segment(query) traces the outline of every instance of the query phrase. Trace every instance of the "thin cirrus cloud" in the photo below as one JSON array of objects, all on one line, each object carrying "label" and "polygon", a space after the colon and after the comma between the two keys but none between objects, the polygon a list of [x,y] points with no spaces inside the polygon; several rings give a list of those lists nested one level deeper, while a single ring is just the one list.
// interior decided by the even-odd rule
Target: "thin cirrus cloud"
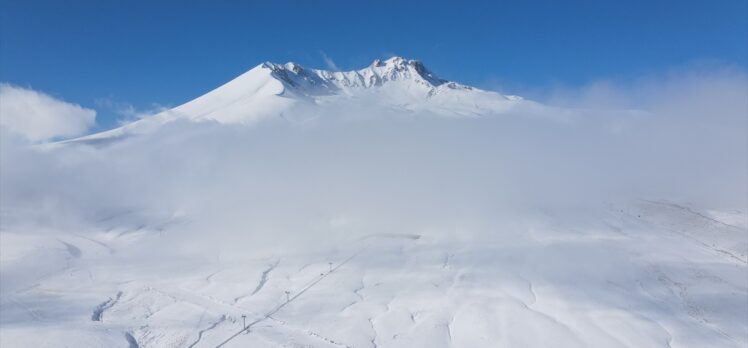
[{"label": "thin cirrus cloud", "polygon": [[116,123],[120,126],[152,116],[169,109],[169,107],[156,103],[151,104],[148,108],[137,108],[132,104],[125,102],[117,101],[111,98],[99,98],[95,100],[95,104],[99,110],[103,112],[104,110],[112,112],[117,118]]},{"label": "thin cirrus cloud", "polygon": [[78,136],[84,134],[95,124],[96,114],[95,110],[85,108],[79,105],[62,101],[42,92],[5,83],[0,83],[0,127],[22,135],[33,142],[44,141],[59,138]]},{"label": "thin cirrus cloud", "polygon": [[333,60],[333,59],[323,52],[321,52],[321,55],[328,69],[335,71],[339,71],[341,70]]}]

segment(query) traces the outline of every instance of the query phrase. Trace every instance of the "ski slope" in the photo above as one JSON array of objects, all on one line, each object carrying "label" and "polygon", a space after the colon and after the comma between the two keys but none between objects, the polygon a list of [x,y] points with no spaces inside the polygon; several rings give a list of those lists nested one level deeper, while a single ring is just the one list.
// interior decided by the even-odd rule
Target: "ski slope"
[{"label": "ski slope", "polygon": [[[748,334],[744,317],[748,307],[744,224],[737,227],[666,202],[642,202],[637,206],[620,209],[615,206],[571,230],[550,216],[532,222],[535,228],[501,230],[494,240],[462,241],[444,236],[374,234],[355,240],[346,240],[329,250],[310,250],[293,253],[269,251],[267,256],[228,261],[195,259],[165,260],[156,265],[137,261],[138,245],[165,243],[149,225],[139,231],[101,232],[85,237],[65,233],[51,238],[18,231],[3,231],[3,279],[16,287],[3,290],[3,314],[2,347],[38,346],[241,347],[247,346],[382,347],[557,346],[586,347],[744,347]],[[705,229],[725,236],[726,245],[712,245],[705,241],[683,237]],[[243,332],[241,315],[246,315],[249,328]]]}]

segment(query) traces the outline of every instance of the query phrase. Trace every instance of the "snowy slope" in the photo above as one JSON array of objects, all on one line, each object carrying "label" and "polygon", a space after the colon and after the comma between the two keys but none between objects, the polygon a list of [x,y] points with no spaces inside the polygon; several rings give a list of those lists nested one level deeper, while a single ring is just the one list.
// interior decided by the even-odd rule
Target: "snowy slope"
[{"label": "snowy slope", "polygon": [[[63,234],[56,240],[17,232],[3,232],[3,277],[22,287],[3,290],[1,346],[6,347],[57,347],[68,343],[75,346],[142,347],[273,347],[296,346],[325,347],[475,347],[479,346],[544,347],[742,347],[748,344],[745,316],[748,305],[745,255],[727,255],[719,248],[683,239],[679,233],[695,234],[703,227],[745,244],[745,229],[730,226],[701,213],[664,202],[644,202],[636,207],[611,209],[570,229],[551,216],[536,220],[534,229],[505,231],[500,240],[465,241],[460,239],[419,235],[374,234],[358,240],[339,240],[336,248],[300,251],[274,250],[265,255],[235,260],[187,258],[157,266],[147,262],[138,262],[140,246],[162,244],[153,228],[92,233],[87,236]],[[16,277],[23,268],[37,271],[21,283]],[[251,330],[242,332],[243,314]],[[674,230],[663,232],[661,225],[669,225]]]},{"label": "snowy slope", "polygon": [[[195,122],[214,121],[226,124],[252,124],[269,119],[275,119],[298,113],[323,114],[351,105],[365,105],[368,109],[393,110],[456,117],[477,117],[508,112],[520,104],[534,104],[515,96],[505,96],[495,92],[486,91],[441,79],[428,70],[421,62],[400,57],[395,57],[382,61],[377,59],[368,67],[356,71],[336,72],[305,68],[295,63],[278,64],[269,62],[262,63],[236,78],[200,97],[174,108],[116,129],[80,138],[76,142],[95,142],[135,134],[151,132],[163,125],[176,120]],[[326,108],[332,106],[332,110]]]}]

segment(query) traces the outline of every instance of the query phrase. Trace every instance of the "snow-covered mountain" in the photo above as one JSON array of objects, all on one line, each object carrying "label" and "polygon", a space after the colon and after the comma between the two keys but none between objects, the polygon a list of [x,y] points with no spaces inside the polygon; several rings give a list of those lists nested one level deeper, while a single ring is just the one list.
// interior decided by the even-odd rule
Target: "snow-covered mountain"
[{"label": "snow-covered mountain", "polygon": [[425,67],[420,61],[406,59],[402,57],[393,57],[386,60],[376,60],[369,66],[359,70],[341,72],[305,68],[295,63],[278,64],[269,62],[262,63],[223,85],[193,100],[176,107],[116,129],[80,138],[75,141],[95,141],[151,131],[166,123],[177,120],[186,120],[195,122],[210,121],[229,124],[251,124],[269,119],[291,117],[295,114],[323,115],[332,109],[339,110],[350,106],[375,110],[396,111],[453,117],[476,117],[504,113],[521,104],[533,104],[517,96],[509,96],[464,85],[442,79]]},{"label": "snow-covered mountain", "polygon": [[[748,216],[746,212],[745,93],[738,95],[739,107],[720,107],[731,98],[706,97],[700,88],[697,102],[676,94],[677,108],[651,107],[646,115],[614,111],[562,109],[442,80],[419,62],[396,57],[354,71],[336,72],[303,68],[296,64],[261,64],[215,90],[175,108],[110,131],[47,146],[0,137],[0,347],[315,347],[326,348],[597,347],[743,348],[748,347]],[[711,99],[721,105],[708,115],[686,113]]]}]

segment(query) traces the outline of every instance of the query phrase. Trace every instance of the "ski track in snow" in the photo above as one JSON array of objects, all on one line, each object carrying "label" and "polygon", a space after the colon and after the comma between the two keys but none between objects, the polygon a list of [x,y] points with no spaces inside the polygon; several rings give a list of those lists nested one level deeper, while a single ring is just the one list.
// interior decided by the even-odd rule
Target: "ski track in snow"
[{"label": "ski track in snow", "polygon": [[674,203],[670,202],[647,200],[643,201],[652,204],[658,205],[675,208],[688,213],[712,222],[737,231],[743,231],[740,227],[726,223],[702,213],[695,210],[689,207],[684,206]]},{"label": "ski track in snow", "polygon": [[108,250],[110,254],[114,254],[116,252],[114,248],[113,248],[107,244],[96,239],[88,237],[78,234],[74,234],[76,237],[89,241],[98,245]]},{"label": "ski track in snow", "polygon": [[307,331],[307,332],[310,336],[315,337],[322,340],[326,342],[340,347],[351,348],[352,348],[352,346],[342,343],[330,338],[321,335],[312,331]]},{"label": "ski track in snow", "polygon": [[323,335],[309,329],[304,329],[288,325],[288,322],[276,318],[272,316],[270,316],[267,318],[287,328],[296,331],[300,331],[310,336],[318,339],[330,344],[341,347],[349,348],[353,348],[353,346],[343,343],[337,340]]}]

